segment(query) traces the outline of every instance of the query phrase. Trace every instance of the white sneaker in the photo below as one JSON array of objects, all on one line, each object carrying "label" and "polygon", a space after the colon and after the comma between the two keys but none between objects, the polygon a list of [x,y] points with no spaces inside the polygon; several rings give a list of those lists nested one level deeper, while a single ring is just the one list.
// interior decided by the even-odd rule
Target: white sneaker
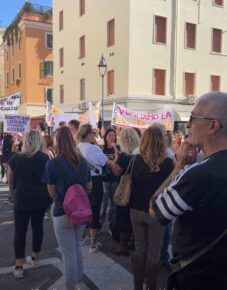
[{"label": "white sneaker", "polygon": [[14,269],[13,275],[14,273],[14,276],[16,279],[20,279],[24,277],[24,272],[22,267],[20,267],[16,269],[16,266]]},{"label": "white sneaker", "polygon": [[32,266],[33,267],[36,261],[36,258],[34,261],[31,256],[27,256],[26,259],[26,263]]},{"label": "white sneaker", "polygon": [[103,246],[102,245],[100,242],[96,242],[96,244],[90,247],[90,251],[89,249],[90,253],[91,253],[94,254],[92,253],[97,253],[98,251],[102,249]]}]

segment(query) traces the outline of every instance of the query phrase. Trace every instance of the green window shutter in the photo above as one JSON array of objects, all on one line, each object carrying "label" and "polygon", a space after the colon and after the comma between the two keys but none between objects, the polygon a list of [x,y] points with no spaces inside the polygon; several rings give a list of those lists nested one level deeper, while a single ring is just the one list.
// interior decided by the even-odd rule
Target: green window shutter
[{"label": "green window shutter", "polygon": [[47,101],[51,102],[52,104],[53,102],[53,89],[48,88],[47,91]]}]

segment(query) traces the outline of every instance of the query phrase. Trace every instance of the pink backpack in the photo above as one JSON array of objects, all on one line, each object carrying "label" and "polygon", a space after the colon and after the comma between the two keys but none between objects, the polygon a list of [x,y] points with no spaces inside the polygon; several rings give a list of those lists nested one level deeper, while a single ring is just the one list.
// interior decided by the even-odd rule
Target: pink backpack
[{"label": "pink backpack", "polygon": [[83,224],[90,223],[92,218],[92,213],[89,200],[86,192],[81,184],[72,184],[71,186],[69,178],[61,165],[58,161],[57,159],[53,159],[55,165],[68,188],[66,192],[63,204],[63,208],[67,216],[68,220],[71,225],[78,225]]},{"label": "pink backpack", "polygon": [[67,189],[63,204],[63,208],[68,218],[69,223],[72,225],[77,225],[89,223],[91,222],[92,214],[92,213],[89,201],[87,194],[84,189],[80,184],[73,184]]}]

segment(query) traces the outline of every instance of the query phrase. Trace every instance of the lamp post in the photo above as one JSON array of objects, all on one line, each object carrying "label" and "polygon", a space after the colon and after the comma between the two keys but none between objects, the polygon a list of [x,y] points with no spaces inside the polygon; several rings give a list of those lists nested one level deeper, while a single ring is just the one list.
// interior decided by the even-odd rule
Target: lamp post
[{"label": "lamp post", "polygon": [[106,74],[107,69],[107,65],[106,60],[103,56],[104,55],[102,55],[98,65],[99,69],[99,73],[102,79],[102,111],[101,115],[102,121],[101,119],[102,128],[104,124],[104,78]]}]

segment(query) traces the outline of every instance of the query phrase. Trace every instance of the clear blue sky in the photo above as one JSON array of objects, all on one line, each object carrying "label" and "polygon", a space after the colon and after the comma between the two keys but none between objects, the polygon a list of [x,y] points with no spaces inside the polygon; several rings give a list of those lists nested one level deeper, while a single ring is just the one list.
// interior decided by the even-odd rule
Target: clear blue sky
[{"label": "clear blue sky", "polygon": [[[0,26],[6,27],[9,25],[16,15],[26,1],[24,0],[0,0]],[[30,2],[32,3],[41,5],[46,6],[52,6],[52,0],[31,0]],[[65,0],[61,0],[63,1]]]}]

